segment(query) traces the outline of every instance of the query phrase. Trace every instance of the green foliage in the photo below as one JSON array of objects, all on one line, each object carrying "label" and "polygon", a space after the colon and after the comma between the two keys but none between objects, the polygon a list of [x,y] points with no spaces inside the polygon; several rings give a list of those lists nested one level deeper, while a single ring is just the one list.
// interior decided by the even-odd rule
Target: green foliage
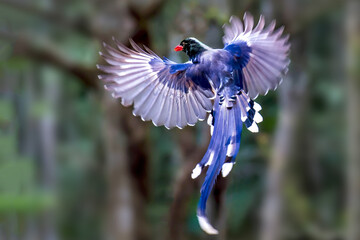
[{"label": "green foliage", "polygon": [[57,43],[56,49],[60,50],[61,49],[60,53],[65,57],[71,61],[81,64],[85,66],[89,66],[93,67],[98,61],[98,50],[100,46],[98,42],[92,39],[90,39],[79,34],[72,35],[62,35],[56,38],[56,45]]},{"label": "green foliage", "polygon": [[8,161],[4,161],[0,166],[0,192],[4,193],[15,194],[19,194],[28,192],[32,190],[34,186],[35,175],[33,163],[27,159],[19,159],[9,159]]},{"label": "green foliage", "polygon": [[[175,146],[172,138],[170,132],[165,129],[161,128],[151,127],[149,137],[150,147],[151,151],[150,160],[151,183],[153,191],[151,193],[154,202],[162,201],[163,202],[171,196],[172,189],[171,189],[173,178],[172,179],[173,174],[176,174],[177,168],[174,164],[176,158],[175,154],[173,150]],[[167,182],[170,184],[157,184],[161,182]]]},{"label": "green foliage", "polygon": [[16,212],[19,213],[38,212],[42,210],[50,208],[54,205],[54,199],[53,195],[47,192],[40,192],[37,186],[35,163],[32,159],[18,155],[17,149],[16,137],[13,126],[14,124],[13,120],[14,112],[12,106],[8,101],[2,100],[0,103],[0,156],[0,214]]},{"label": "green foliage", "polygon": [[16,144],[16,140],[15,136],[5,136],[4,134],[0,134],[0,147],[1,145],[0,152],[0,163],[11,160],[16,156],[16,152],[17,152],[15,148]]},{"label": "green foliage", "polygon": [[225,13],[219,10],[219,8],[213,7],[209,7],[206,12],[205,15],[206,19],[211,20],[215,20],[219,26],[220,25],[221,25],[227,22],[228,22],[229,16]]},{"label": "green foliage", "polygon": [[260,185],[258,181],[250,180],[245,180],[239,184],[239,182],[235,183],[238,186],[233,186],[227,194],[226,202],[227,214],[227,218],[230,219],[228,226],[229,232],[234,234],[239,231],[237,230],[246,224],[246,219],[250,213],[253,208],[258,202],[256,201],[261,191]]},{"label": "green foliage", "polygon": [[14,114],[13,111],[13,109],[9,102],[2,100],[0,100],[0,125],[2,124],[6,124],[10,123]]},{"label": "green foliage", "polygon": [[46,209],[50,209],[54,207],[55,200],[53,194],[39,192],[39,193],[35,192],[30,194],[0,194],[0,214],[12,213],[16,212],[17,213],[37,213],[45,211]]}]

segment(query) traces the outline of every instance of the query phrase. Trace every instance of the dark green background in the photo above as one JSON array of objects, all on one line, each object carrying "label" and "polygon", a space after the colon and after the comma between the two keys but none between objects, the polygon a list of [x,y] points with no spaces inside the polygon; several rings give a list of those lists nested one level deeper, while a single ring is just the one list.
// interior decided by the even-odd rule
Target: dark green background
[{"label": "dark green background", "polygon": [[[359,5],[357,1],[323,0],[310,1],[220,0],[122,0],[71,0],[0,0],[0,239],[11,240],[63,239],[70,240],[224,239],[263,240],[294,239],[360,240],[358,210],[360,203],[358,171],[360,166],[359,116],[359,41]],[[222,47],[222,25],[233,15],[242,17],[245,11],[252,13],[257,21],[260,14],[264,14],[267,24],[275,17],[278,27],[285,24],[285,32],[290,34],[291,50],[289,71],[278,91],[256,98],[263,108],[261,113],[264,118],[257,135],[244,130],[236,164],[227,179],[219,178],[208,203],[208,209],[211,221],[221,231],[218,237],[207,236],[199,227],[196,216],[196,207],[204,174],[196,180],[190,179],[191,171],[205,152],[209,139],[209,129],[206,122],[200,122],[195,127],[167,130],[133,116],[130,108],[122,107],[119,100],[111,99],[97,78],[96,64],[102,62],[98,54],[103,41],[112,44],[112,35],[127,45],[130,37],[139,43],[145,44],[159,54],[180,62],[186,60],[185,53],[176,53],[171,50],[185,37],[194,36],[213,47]]]}]

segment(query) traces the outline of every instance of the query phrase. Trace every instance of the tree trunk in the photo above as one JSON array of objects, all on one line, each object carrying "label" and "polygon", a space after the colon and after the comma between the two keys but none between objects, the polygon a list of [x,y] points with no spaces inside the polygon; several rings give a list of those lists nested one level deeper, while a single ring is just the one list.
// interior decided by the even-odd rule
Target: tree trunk
[{"label": "tree trunk", "polygon": [[[38,124],[39,134],[39,159],[41,163],[40,175],[42,187],[48,192],[56,192],[56,176],[55,172],[56,168],[56,155],[55,150],[56,143],[55,116],[57,107],[59,88],[58,79],[49,78],[52,76],[55,77],[54,73],[48,76],[42,73],[42,82],[43,87],[42,98],[46,107],[45,113],[41,118]],[[42,240],[54,240],[58,239],[55,224],[55,215],[54,211],[50,209],[45,212],[41,217],[41,224],[40,228]],[[45,67],[43,70],[46,71]]]},{"label": "tree trunk", "polygon": [[126,109],[121,107],[118,101],[105,94],[104,98],[105,114],[105,121],[103,125],[105,147],[107,186],[108,184],[107,195],[106,226],[107,235],[105,239],[112,240],[140,240],[147,239],[147,228],[145,212],[146,201],[148,193],[147,186],[147,170],[148,156],[146,152],[146,125],[138,118],[134,118],[131,113],[131,109]]},{"label": "tree trunk", "polygon": [[347,37],[347,64],[348,80],[347,84],[348,90],[347,106],[348,128],[347,138],[348,154],[347,177],[347,240],[356,240],[360,239],[360,174],[360,124],[360,74],[359,70],[360,58],[360,18],[359,14],[360,10],[360,2],[355,0],[348,0],[346,13],[347,19],[346,25]]},{"label": "tree trunk", "polygon": [[[201,148],[196,145],[194,128],[187,127],[179,132],[178,143],[180,150],[182,163],[182,167],[177,175],[177,178],[174,185],[174,195],[172,203],[169,212],[168,219],[169,217],[169,227],[167,239],[180,240],[186,239],[189,237],[186,234],[185,221],[187,216],[188,208],[188,204],[191,197],[197,192],[196,189],[200,190],[199,189],[200,185],[199,184],[198,179],[192,179],[191,174],[192,170],[201,158],[205,151],[205,148]],[[196,215],[196,209],[193,209],[192,213]]]},{"label": "tree trunk", "polygon": [[[261,223],[260,240],[276,240],[283,239],[283,231],[286,225],[283,219],[284,192],[283,191],[286,180],[286,173],[290,163],[296,155],[297,150],[296,148],[298,140],[297,135],[303,123],[303,113],[307,100],[306,93],[307,77],[303,69],[304,51],[304,37],[291,40],[291,54],[298,57],[295,59],[291,59],[290,71],[285,77],[277,92],[279,96],[279,113],[278,124],[276,129],[273,149],[265,179],[265,190],[261,212]],[[288,11],[278,14],[283,17],[286,22],[291,22],[291,12],[296,11],[298,4],[296,0],[284,1],[282,7]],[[279,9],[273,9],[276,13]]]},{"label": "tree trunk", "polygon": [[107,185],[107,196],[105,230],[106,234],[105,239],[110,240],[135,240],[135,225],[134,198],[133,188],[128,169],[128,156],[126,152],[126,139],[122,130],[119,126],[121,115],[118,103],[105,93],[103,104],[105,108],[105,120],[103,126],[105,149]]}]

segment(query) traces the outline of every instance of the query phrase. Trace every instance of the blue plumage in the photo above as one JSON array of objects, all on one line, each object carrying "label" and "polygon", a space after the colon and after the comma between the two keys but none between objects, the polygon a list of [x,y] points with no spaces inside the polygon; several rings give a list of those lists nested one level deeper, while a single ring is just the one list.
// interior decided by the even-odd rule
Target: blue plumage
[{"label": "blue plumage", "polygon": [[207,165],[208,167],[204,183],[201,188],[201,196],[198,206],[197,215],[201,228],[209,234],[216,234],[217,230],[210,224],[206,216],[206,203],[216,179],[221,171],[223,177],[227,176],[232,168],[240,147],[242,129],[243,125],[252,132],[258,132],[257,123],[261,122],[260,105],[253,101],[259,94],[265,94],[272,89],[276,89],[286,71],[289,63],[288,54],[289,49],[288,36],[282,37],[283,27],[275,31],[275,25],[273,21],[266,29],[264,20],[261,15],[258,24],[254,27],[253,17],[249,14],[244,14],[244,24],[237,18],[232,17],[229,25],[224,26],[225,35],[223,39],[225,47],[221,49],[212,49],[194,38],[188,38],[182,41],[174,50],[183,51],[189,56],[189,62],[178,64],[166,58],[161,59],[148,48],[143,49],[130,40],[133,50],[128,48],[116,41],[117,49],[104,44],[108,54],[101,53],[105,60],[111,66],[97,66],[107,74],[98,76],[104,82],[106,89],[112,92],[113,97],[120,98],[123,105],[127,106],[134,104],[134,115],[139,115],[144,120],[151,120],[157,126],[163,125],[168,128],[176,127],[181,128],[187,125],[193,125],[199,120],[203,120],[210,111],[208,122],[212,136],[207,151],[202,159],[193,170],[191,177],[196,178]]}]

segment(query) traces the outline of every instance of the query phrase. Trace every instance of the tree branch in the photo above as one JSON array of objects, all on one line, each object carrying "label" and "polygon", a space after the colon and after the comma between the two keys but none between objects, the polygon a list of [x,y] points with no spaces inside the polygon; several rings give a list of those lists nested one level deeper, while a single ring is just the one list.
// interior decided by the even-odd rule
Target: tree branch
[{"label": "tree branch", "polygon": [[48,22],[52,23],[67,29],[72,29],[83,34],[90,36],[96,36],[101,37],[101,34],[97,33],[94,29],[92,29],[90,24],[86,24],[86,19],[80,16],[74,19],[69,19],[64,17],[63,14],[60,14],[57,12],[49,10],[43,10],[37,7],[32,6],[29,4],[24,4],[16,1],[10,0],[0,0],[0,5],[6,6],[23,12],[31,14],[33,16],[43,18]]},{"label": "tree branch", "polygon": [[57,53],[53,48],[45,44],[38,48],[34,42],[27,37],[19,36],[4,31],[0,31],[0,38],[14,43],[14,50],[13,54],[17,56],[21,56],[25,57],[41,62],[50,64],[72,74],[77,77],[83,84],[91,88],[98,88],[99,86],[96,80],[96,75],[97,71],[95,68],[91,68],[77,64],[66,58]]}]

